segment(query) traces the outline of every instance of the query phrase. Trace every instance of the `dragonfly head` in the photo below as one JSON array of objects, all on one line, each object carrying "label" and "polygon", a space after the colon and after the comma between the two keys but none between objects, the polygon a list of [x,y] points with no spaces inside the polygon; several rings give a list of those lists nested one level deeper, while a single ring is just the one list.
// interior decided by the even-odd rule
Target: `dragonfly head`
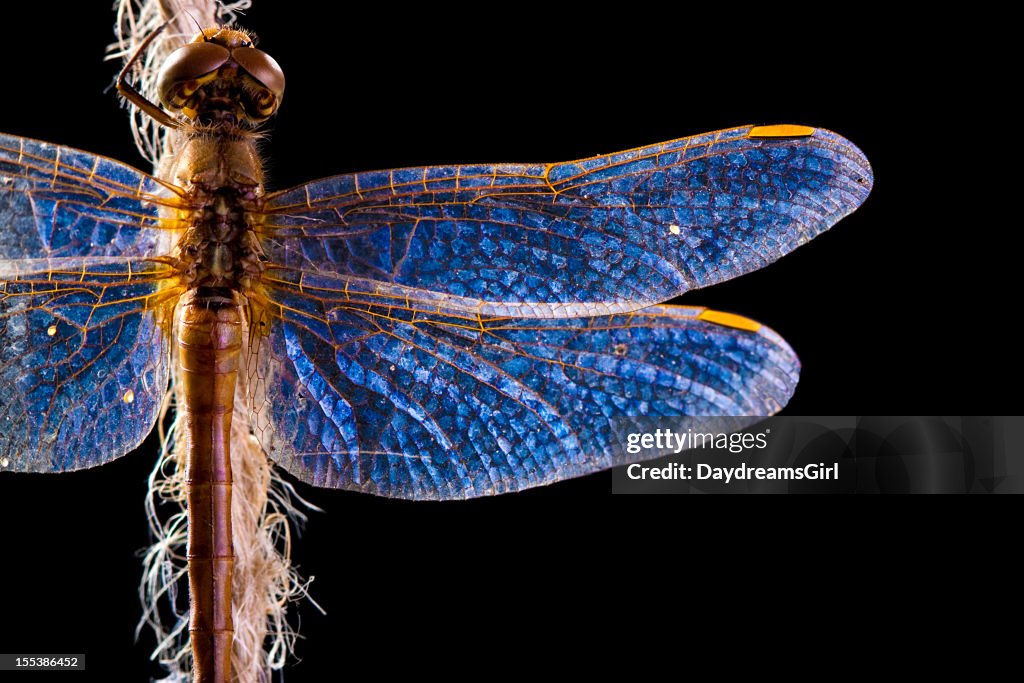
[{"label": "dragonfly head", "polygon": [[160,71],[157,88],[162,102],[169,110],[202,124],[230,123],[257,126],[275,113],[283,95],[285,80],[281,68],[271,56],[253,47],[252,37],[244,32],[225,28],[204,29],[195,39],[170,55]]}]

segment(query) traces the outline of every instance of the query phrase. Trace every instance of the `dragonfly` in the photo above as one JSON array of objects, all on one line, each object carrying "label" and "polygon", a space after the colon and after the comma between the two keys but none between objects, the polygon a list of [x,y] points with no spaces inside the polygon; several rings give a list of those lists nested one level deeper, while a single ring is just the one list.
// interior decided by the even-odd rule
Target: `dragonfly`
[{"label": "dragonfly", "polygon": [[196,680],[230,680],[231,664],[231,580],[231,433],[241,408],[248,432],[277,466],[314,485],[422,501],[500,494],[594,472],[628,461],[614,449],[611,421],[638,416],[769,415],[782,408],[795,390],[800,365],[793,350],[771,329],[735,314],[659,304],[689,290],[707,286],[762,268],[826,230],[859,206],[871,191],[871,166],[854,144],[827,130],[800,125],[749,125],[565,163],[435,166],[343,175],[267,192],[250,133],[272,117],[284,93],[284,75],[244,32],[216,27],[204,29],[164,67],[162,102],[143,101],[125,80],[125,93],[182,140],[174,170],[158,177],[83,151],[6,134],[0,140],[0,469],[21,472],[63,472],[102,464],[133,450],[154,427],[172,376],[185,418],[184,469],[189,469],[193,652]]}]

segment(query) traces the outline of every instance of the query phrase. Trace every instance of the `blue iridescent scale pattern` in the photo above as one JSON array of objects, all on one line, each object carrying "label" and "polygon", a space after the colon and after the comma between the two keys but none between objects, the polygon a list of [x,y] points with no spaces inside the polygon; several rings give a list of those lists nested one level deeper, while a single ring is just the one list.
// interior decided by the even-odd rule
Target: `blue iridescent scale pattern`
[{"label": "blue iridescent scale pattern", "polygon": [[614,450],[613,421],[637,417],[696,415],[767,415],[778,411],[790,398],[798,381],[799,362],[785,342],[767,328],[752,333],[699,320],[700,308],[654,307],[631,314],[537,321],[513,320],[484,322],[484,329],[473,329],[465,320],[390,311],[336,311],[326,325],[316,326],[291,313],[264,343],[258,375],[272,380],[262,403],[257,404],[257,422],[271,428],[257,431],[269,456],[289,471],[314,484],[412,499],[451,499],[503,493],[589,473],[623,463],[623,450]]},{"label": "blue iridescent scale pattern", "polygon": [[266,246],[271,262],[300,270],[380,281],[486,302],[490,314],[541,316],[560,304],[562,316],[606,313],[660,303],[694,288],[712,285],[765,266],[821,233],[862,203],[872,187],[871,169],[862,153],[842,137],[819,128],[808,138],[748,138],[751,127],[742,127],[579,161],[557,164],[428,167],[356,174],[324,179],[269,197]]}]

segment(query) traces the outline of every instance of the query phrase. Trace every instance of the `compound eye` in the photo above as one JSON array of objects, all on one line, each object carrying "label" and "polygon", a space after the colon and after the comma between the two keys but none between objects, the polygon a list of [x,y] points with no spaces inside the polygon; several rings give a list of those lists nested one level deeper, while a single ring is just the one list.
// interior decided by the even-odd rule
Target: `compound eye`
[{"label": "compound eye", "polygon": [[283,95],[285,84],[284,74],[278,63],[268,54],[260,50],[250,47],[238,47],[231,52],[231,57],[239,66],[262,86],[273,95],[278,104]]},{"label": "compound eye", "polygon": [[202,78],[215,72],[231,58],[231,52],[223,46],[208,42],[188,43],[172,53],[165,62],[158,77],[157,86],[160,99],[169,109],[180,110],[195,91],[208,79]]}]

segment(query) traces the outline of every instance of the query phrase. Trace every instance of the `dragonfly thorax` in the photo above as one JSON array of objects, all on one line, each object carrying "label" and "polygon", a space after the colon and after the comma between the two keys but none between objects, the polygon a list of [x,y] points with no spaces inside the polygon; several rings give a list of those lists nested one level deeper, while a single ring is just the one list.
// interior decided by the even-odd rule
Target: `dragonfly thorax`
[{"label": "dragonfly thorax", "polygon": [[197,214],[193,224],[187,229],[177,245],[178,270],[189,287],[211,287],[245,290],[251,280],[258,277],[262,269],[262,250],[245,217],[244,202],[235,188],[223,188],[216,192]]},{"label": "dragonfly thorax", "polygon": [[254,232],[251,217],[262,198],[262,175],[254,140],[250,137],[237,138],[227,135],[194,134],[182,143],[173,178],[187,193],[190,210],[185,219],[186,229],[179,241],[175,253],[179,275],[188,287],[215,287],[243,291],[262,271],[263,251]]}]

